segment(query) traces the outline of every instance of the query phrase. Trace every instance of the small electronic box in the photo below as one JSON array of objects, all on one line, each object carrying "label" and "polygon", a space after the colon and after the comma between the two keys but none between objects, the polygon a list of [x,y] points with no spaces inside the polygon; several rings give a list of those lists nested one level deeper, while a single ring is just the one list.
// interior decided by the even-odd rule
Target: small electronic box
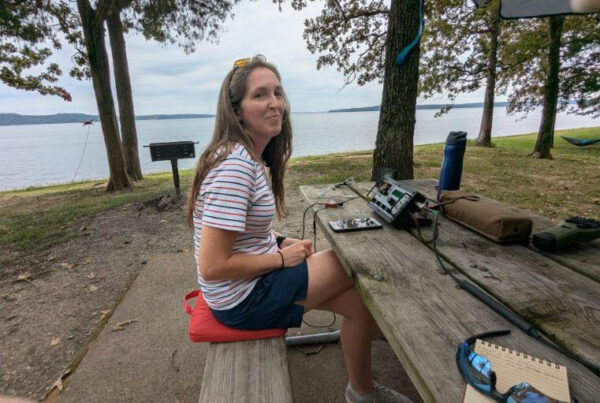
[{"label": "small electronic box", "polygon": [[533,245],[540,249],[545,251],[556,252],[562,250],[575,243],[589,242],[600,237],[600,222],[589,218],[576,216],[568,219],[556,226],[533,235],[532,241]]},{"label": "small electronic box", "polygon": [[378,182],[376,186],[376,192],[372,199],[367,205],[387,222],[400,229],[416,225],[412,215],[413,213],[417,213],[421,210],[416,203],[422,203],[426,200],[424,196],[418,192],[401,185],[398,181],[386,178]]},{"label": "small electronic box", "polygon": [[362,218],[356,218],[343,220],[329,221],[330,227],[336,232],[345,232],[365,230],[376,229],[380,229],[384,226],[373,218],[367,217]]}]

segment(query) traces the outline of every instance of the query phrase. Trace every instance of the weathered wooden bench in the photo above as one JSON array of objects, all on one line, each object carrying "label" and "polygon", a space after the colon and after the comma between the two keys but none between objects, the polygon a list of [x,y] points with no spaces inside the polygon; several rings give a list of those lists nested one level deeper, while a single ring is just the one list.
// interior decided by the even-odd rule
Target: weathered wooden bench
[{"label": "weathered wooden bench", "polygon": [[199,403],[262,402],[292,402],[292,392],[288,366],[286,343],[284,337],[238,342],[220,343],[210,343],[203,378]]}]

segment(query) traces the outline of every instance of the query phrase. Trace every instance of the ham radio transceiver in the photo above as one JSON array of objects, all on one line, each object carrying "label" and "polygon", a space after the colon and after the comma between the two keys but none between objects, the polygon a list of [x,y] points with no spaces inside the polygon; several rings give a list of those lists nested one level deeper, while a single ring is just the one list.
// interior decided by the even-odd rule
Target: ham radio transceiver
[{"label": "ham radio transceiver", "polygon": [[415,226],[415,219],[411,216],[422,211],[416,203],[422,203],[426,200],[424,196],[418,192],[408,188],[395,180],[386,178],[379,181],[376,186],[376,192],[372,199],[367,205],[387,222],[398,228],[402,229],[408,227]]}]

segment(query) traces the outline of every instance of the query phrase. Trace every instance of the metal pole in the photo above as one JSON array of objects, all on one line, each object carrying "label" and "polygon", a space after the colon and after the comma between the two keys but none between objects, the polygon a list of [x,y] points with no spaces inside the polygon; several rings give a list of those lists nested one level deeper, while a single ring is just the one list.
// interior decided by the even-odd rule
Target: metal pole
[{"label": "metal pole", "polygon": [[178,163],[177,159],[170,159],[171,163],[175,188],[176,190],[176,194],[179,196],[181,194],[180,189],[180,185],[178,171]]},{"label": "metal pole", "polygon": [[341,332],[337,329],[336,331],[325,333],[307,335],[295,336],[289,336],[285,338],[286,344],[289,347],[301,346],[310,345],[315,345],[329,343],[333,343],[339,341]]}]

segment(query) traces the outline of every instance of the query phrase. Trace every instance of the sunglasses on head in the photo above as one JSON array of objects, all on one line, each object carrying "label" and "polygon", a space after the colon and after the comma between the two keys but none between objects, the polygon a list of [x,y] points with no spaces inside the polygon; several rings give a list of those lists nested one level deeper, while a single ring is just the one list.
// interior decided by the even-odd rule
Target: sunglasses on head
[{"label": "sunglasses on head", "polygon": [[248,58],[237,59],[234,63],[233,66],[233,70],[244,67],[244,66],[253,61],[259,61],[266,62],[266,58],[262,55],[259,54],[252,57]]},{"label": "sunglasses on head", "polygon": [[458,367],[461,373],[468,383],[481,393],[499,402],[512,403],[563,403],[546,395],[527,382],[523,382],[510,388],[506,393],[502,394],[496,390],[496,374],[492,369],[491,364],[487,358],[474,352],[472,346],[477,339],[505,335],[510,333],[510,330],[500,330],[479,334],[471,337],[460,343],[457,351],[456,358]]},{"label": "sunglasses on head", "polygon": [[240,68],[244,66],[252,60],[251,58],[243,58],[235,61],[233,65],[233,69],[235,69]]}]

